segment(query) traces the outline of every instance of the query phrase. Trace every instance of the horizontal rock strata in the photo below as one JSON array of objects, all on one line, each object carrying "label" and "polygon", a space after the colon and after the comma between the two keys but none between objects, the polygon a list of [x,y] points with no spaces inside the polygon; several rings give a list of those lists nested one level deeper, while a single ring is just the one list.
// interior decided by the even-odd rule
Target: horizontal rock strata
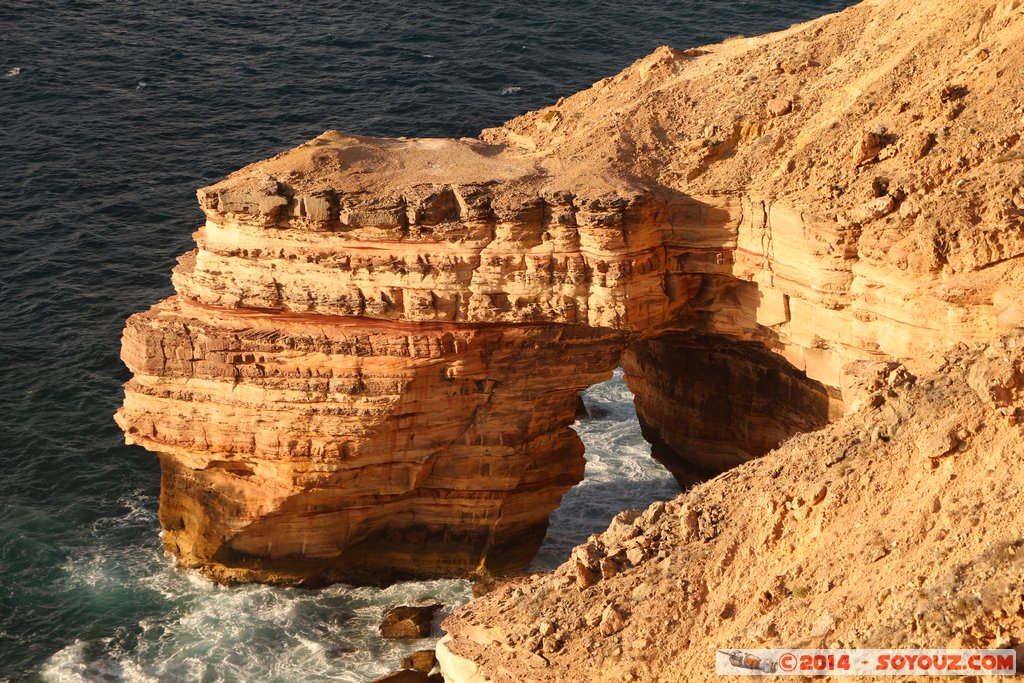
[{"label": "horizontal rock strata", "polygon": [[160,454],[163,471],[161,514],[165,544],[184,563],[221,580],[304,582],[499,572],[526,565],[543,537],[549,513],[583,472],[582,445],[571,429],[578,391],[605,378],[623,358],[646,434],[681,482],[705,476],[763,453],[794,432],[820,427],[861,396],[856,364],[923,355],[956,343],[983,340],[1021,323],[1024,243],[1020,92],[1022,11],[1016,2],[902,4],[880,0],[776,34],[680,52],[666,47],[592,88],[469,140],[366,138],[330,132],[198,191],[206,221],[172,275],[177,295],[128,320],[122,356],[134,375],[117,419],[130,441]]},{"label": "horizontal rock strata", "polygon": [[172,298],[130,320],[124,336],[124,359],[136,375],[126,388],[126,402],[118,418],[130,441],[160,453],[163,475],[160,513],[165,545],[186,564],[199,566],[221,580],[370,579],[409,575],[461,573],[487,559],[492,572],[526,564],[545,536],[547,514],[557,506],[564,491],[583,476],[582,443],[569,426],[575,418],[577,391],[608,376],[618,359],[613,335],[586,327],[412,325],[293,314],[231,313]]}]

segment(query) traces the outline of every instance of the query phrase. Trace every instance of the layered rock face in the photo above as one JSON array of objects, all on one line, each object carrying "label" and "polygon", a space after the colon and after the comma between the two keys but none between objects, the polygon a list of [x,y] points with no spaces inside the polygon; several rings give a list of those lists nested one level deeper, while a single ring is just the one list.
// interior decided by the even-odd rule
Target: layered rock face
[{"label": "layered rock face", "polygon": [[765,453],[793,434],[815,430],[827,424],[834,404],[826,387],[791,367],[784,359],[753,342],[731,342],[724,338],[686,337],[671,334],[633,343],[623,356],[623,367],[636,398],[635,403],[644,438],[652,444],[652,456],[664,465],[684,487]]},{"label": "layered rock face", "polygon": [[583,476],[582,443],[568,426],[574,419],[577,390],[605,378],[618,357],[607,335],[595,330],[532,326],[474,328],[446,325],[377,324],[300,315],[232,314],[173,298],[131,319],[125,333],[125,360],[137,375],[127,386],[125,406],[119,416],[130,440],[160,453],[163,474],[160,513],[166,547],[186,563],[203,567],[211,576],[226,581],[379,580],[397,576],[461,574],[486,560],[491,572],[527,564],[545,535],[547,514],[557,506],[563,492]]},{"label": "layered rock face", "polygon": [[723,470],[839,415],[857,393],[849,363],[922,355],[958,342],[986,339],[1021,322],[1024,240],[1020,104],[1022,10],[1016,2],[904,4],[872,0],[838,15],[768,36],[683,52],[662,48],[612,79],[469,140],[370,139],[329,132],[198,192],[206,220],[173,275],[177,295],[128,320],[122,356],[134,374],[116,418],[130,441],[160,454],[163,471],[161,514],[166,546],[183,562],[220,579],[302,582],[464,574],[522,567],[529,561],[563,492],[582,476],[582,446],[571,428],[577,391],[607,377],[622,357],[644,427],[658,457],[684,482]]}]

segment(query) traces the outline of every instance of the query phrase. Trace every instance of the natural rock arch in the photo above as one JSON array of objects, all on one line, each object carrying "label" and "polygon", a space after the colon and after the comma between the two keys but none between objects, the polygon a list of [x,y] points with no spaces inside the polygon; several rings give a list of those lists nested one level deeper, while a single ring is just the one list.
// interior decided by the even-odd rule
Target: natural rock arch
[{"label": "natural rock arch", "polygon": [[[582,444],[571,429],[577,392],[605,378],[622,361],[654,454],[685,483],[761,454],[790,433],[816,428],[857,398],[863,364],[927,352],[1020,323],[1016,284],[987,285],[1024,246],[1018,211],[978,203],[972,230],[956,232],[957,250],[914,228],[922,214],[951,222],[935,182],[893,181],[893,168],[955,157],[961,149],[906,144],[887,156],[879,152],[894,139],[911,140],[953,114],[944,109],[901,123],[907,130],[864,137],[822,122],[860,113],[861,103],[836,100],[836,84],[860,74],[856,64],[826,63],[827,50],[794,65],[804,85],[796,104],[763,106],[794,74],[775,70],[778,55],[833,41],[827,24],[814,22],[774,36],[682,53],[663,48],[616,77],[473,140],[369,139],[329,132],[198,192],[207,223],[195,233],[197,249],[182,257],[173,277],[177,294],[127,321],[122,356],[134,374],[116,418],[130,441],[160,454],[163,474],[160,515],[166,546],[184,563],[223,581],[310,582],[499,572],[526,566],[544,536],[548,515],[583,474]],[[877,30],[870,8],[858,7],[844,29]],[[1010,182],[1003,175],[978,172],[958,185]],[[763,73],[736,93],[735,73]]]}]

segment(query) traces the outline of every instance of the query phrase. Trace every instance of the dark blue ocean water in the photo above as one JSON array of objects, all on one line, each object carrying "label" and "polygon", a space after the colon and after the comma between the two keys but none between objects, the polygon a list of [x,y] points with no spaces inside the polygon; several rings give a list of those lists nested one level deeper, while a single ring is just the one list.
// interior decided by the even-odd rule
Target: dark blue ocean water
[{"label": "dark blue ocean water", "polygon": [[[156,518],[158,467],[153,455],[126,446],[111,419],[127,374],[117,357],[123,318],[172,293],[168,276],[175,256],[190,248],[190,233],[201,221],[193,192],[245,163],[274,154],[331,128],[371,135],[469,136],[614,73],[661,44],[684,48],[739,34],[763,33],[852,4],[847,0],[653,0],[641,3],[578,1],[491,3],[452,0],[432,3],[336,2],[257,3],[234,0],[101,2],[3,0],[0,11],[0,679],[195,681],[362,680],[391,669],[409,647],[383,643],[374,636],[375,621],[388,603],[433,595],[454,604],[467,596],[464,582],[405,584],[383,591],[340,587],[310,592],[255,587],[222,589],[176,570],[160,550]],[[593,390],[589,400],[606,406],[601,418],[581,427],[591,459],[587,482],[568,496],[539,562],[550,566],[592,531],[603,527],[616,510],[673,494],[670,482],[648,459],[632,417],[628,394],[619,380]]]}]

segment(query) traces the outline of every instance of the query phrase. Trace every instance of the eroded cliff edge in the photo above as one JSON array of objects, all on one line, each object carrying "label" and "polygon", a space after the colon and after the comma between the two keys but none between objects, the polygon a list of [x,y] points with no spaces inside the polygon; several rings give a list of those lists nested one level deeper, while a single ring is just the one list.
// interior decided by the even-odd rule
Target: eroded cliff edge
[{"label": "eroded cliff edge", "polygon": [[663,47],[612,79],[470,140],[370,139],[329,132],[198,192],[206,220],[174,273],[177,295],[128,320],[122,356],[134,374],[116,418],[130,441],[160,454],[163,476],[160,516],[166,545],[183,562],[219,579],[299,582],[498,572],[526,565],[543,537],[549,513],[582,474],[582,445],[571,428],[577,391],[605,378],[622,362],[655,454],[685,484],[762,454],[791,434],[821,427],[847,410],[857,382],[850,363],[921,357],[955,343],[985,340],[1021,324],[1024,244],[1022,11],[1018,0],[905,4],[871,0],[849,10],[772,35],[679,52]]}]

